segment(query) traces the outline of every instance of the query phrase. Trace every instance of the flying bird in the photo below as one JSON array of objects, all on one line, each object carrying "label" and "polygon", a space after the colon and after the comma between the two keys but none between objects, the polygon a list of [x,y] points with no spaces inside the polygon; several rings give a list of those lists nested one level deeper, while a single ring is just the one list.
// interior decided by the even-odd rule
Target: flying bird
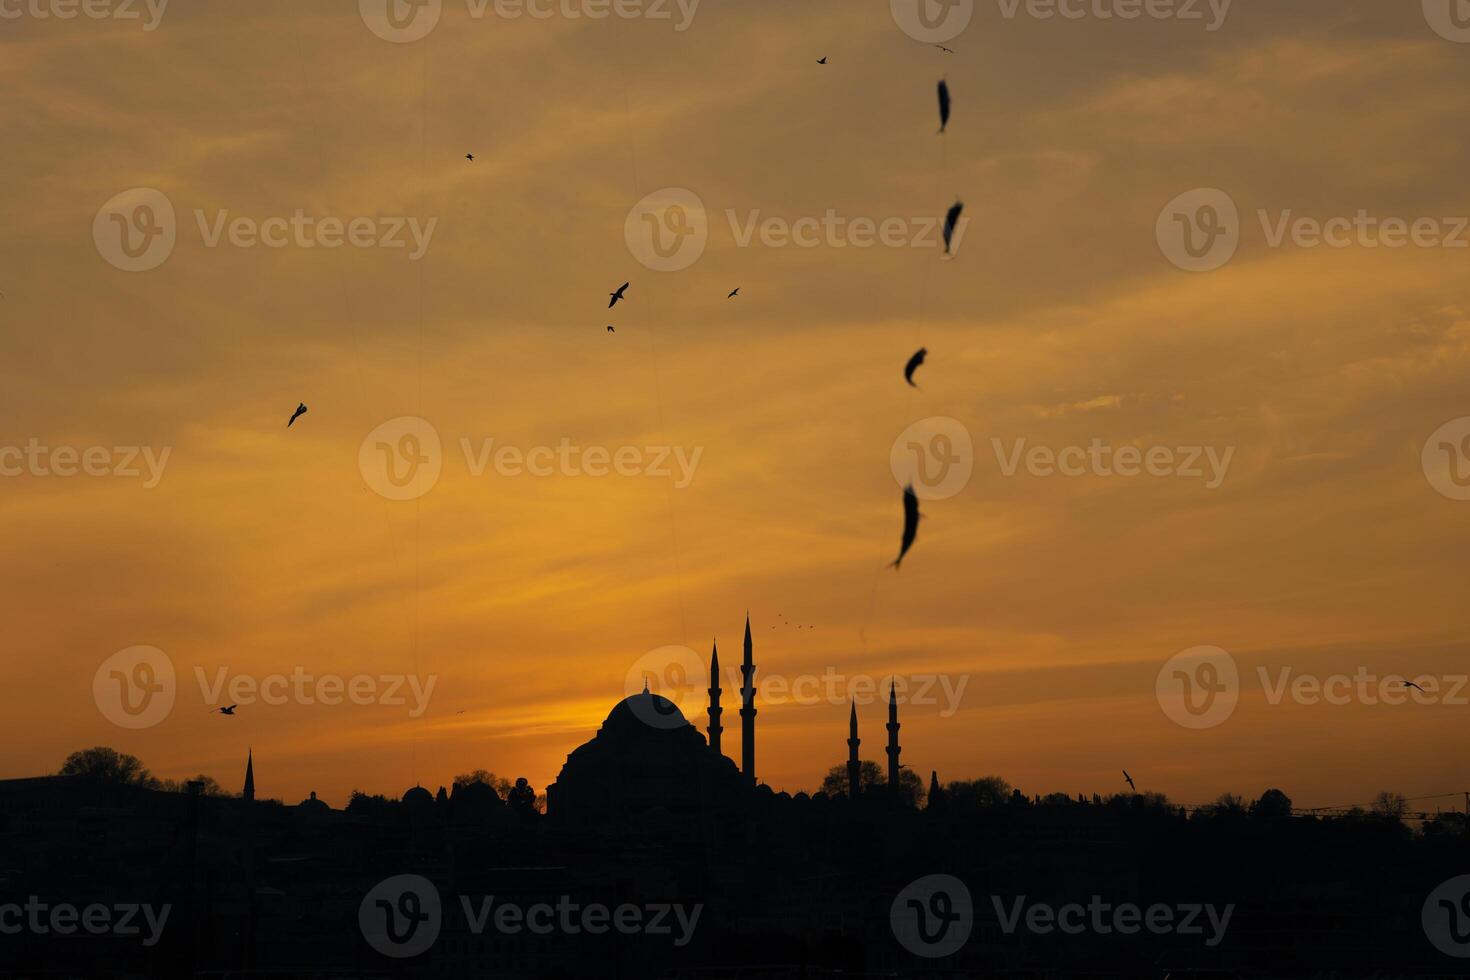
[{"label": "flying bird", "polygon": [[607,327],[607,331],[610,332],[615,332],[614,326],[612,325],[608,325]]},{"label": "flying bird", "polygon": [[944,52],[952,54],[955,53],[954,50],[947,47],[941,44],[935,44],[934,46]]},{"label": "flying bird", "polygon": [[1132,778],[1125,769],[1123,773],[1125,780],[1133,791],[1136,793],[1136,787]]},{"label": "flying bird", "polygon": [[917,368],[923,364],[927,355],[927,348],[920,348],[909,360],[906,365],[904,371],[904,375],[907,383],[913,387],[918,387],[913,380],[913,375]]},{"label": "flying bird", "polygon": [[945,245],[945,255],[951,255],[951,247],[953,235],[963,209],[962,201],[957,201],[947,212],[943,232],[943,237]]},{"label": "flying bird", "polygon": [[945,80],[941,80],[938,84],[938,95],[941,123],[940,134],[944,133],[950,117],[951,105],[951,99],[949,89]]},{"label": "flying bird", "polygon": [[898,570],[903,559],[915,541],[919,521],[921,516],[918,509],[918,500],[911,483],[905,488],[903,501],[904,509],[904,527],[900,552],[897,559],[890,566]]},{"label": "flying bird", "polygon": [[1404,680],[1401,685],[1405,687],[1410,687],[1418,690],[1422,693],[1426,693],[1422,687],[1413,681]]},{"label": "flying bird", "polygon": [[473,153],[466,153],[466,159],[471,162],[475,160]]},{"label": "flying bird", "polygon": [[728,294],[727,299],[736,297],[739,293],[739,287],[737,287]]},{"label": "flying bird", "polygon": [[630,282],[626,282],[614,292],[609,294],[611,298],[609,304],[609,308],[615,306],[618,301],[625,298],[625,291],[630,287]]},{"label": "flying bird", "polygon": [[227,706],[223,706],[216,709],[212,709],[211,713],[217,712],[225,715],[234,716],[237,706],[239,705],[234,704]]},{"label": "flying bird", "polygon": [[293,424],[296,419],[307,412],[308,410],[304,403],[299,403],[298,406],[293,413],[288,421],[288,428]]},{"label": "flying bird", "polygon": [[820,65],[826,65],[828,62],[827,56],[823,57],[816,62]]}]

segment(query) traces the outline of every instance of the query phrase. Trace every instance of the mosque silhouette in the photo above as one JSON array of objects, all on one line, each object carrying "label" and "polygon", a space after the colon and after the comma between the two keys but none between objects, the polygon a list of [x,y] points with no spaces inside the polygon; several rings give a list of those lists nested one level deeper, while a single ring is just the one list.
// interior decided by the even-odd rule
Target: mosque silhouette
[{"label": "mosque silhouette", "polygon": [[[312,794],[293,807],[256,796],[260,770],[249,750],[238,797],[77,776],[0,780],[0,977],[227,978],[715,978],[746,977],[1266,978],[1378,976],[1470,977],[1452,952],[1470,944],[1451,891],[1470,862],[1468,822],[1446,816],[1417,830],[1368,814],[1333,820],[1291,816],[1290,805],[1188,812],[1152,794],[1029,796],[982,781],[930,782],[925,795],[902,767],[896,687],[887,689],[886,773],[860,758],[857,708],[850,707],[845,780],[829,779],[827,792],[778,793],[758,781],[754,650],[747,616],[739,696],[740,760],[726,757],[718,650],[712,650],[704,735],[670,699],[647,689],[618,701],[592,737],[569,753],[541,808],[526,779],[497,785],[474,779],[433,791],[417,785],[396,799],[359,792],[340,810]],[[1098,904],[1143,910],[1230,910],[1214,935],[1151,928],[1048,930],[1034,912]],[[76,925],[107,916],[150,927],[94,933]]]}]

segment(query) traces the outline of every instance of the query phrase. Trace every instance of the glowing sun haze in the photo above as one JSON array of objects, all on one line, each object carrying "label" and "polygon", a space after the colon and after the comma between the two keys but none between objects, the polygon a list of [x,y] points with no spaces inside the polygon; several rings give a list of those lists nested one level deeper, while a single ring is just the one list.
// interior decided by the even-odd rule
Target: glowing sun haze
[{"label": "glowing sun haze", "polygon": [[[1280,787],[1304,806],[1465,789],[1464,706],[1270,703],[1279,674],[1463,675],[1470,505],[1436,493],[1419,462],[1431,432],[1470,411],[1467,249],[1273,246],[1259,216],[1437,219],[1470,214],[1470,48],[1435,34],[1416,3],[1338,0],[1235,4],[1218,31],[1192,20],[1040,19],[983,1],[950,55],[906,36],[882,2],[702,2],[684,32],[672,20],[473,17],[456,1],[422,41],[391,44],[368,30],[354,3],[170,4],[155,30],[109,19],[0,19],[0,364],[0,446],[170,447],[162,478],[14,475],[0,479],[4,636],[0,778],[53,772],[72,749],[110,744],[174,779],[205,772],[237,791],[250,746],[260,794],[295,802],[314,790],[339,807],[353,788],[393,794],[480,767],[544,787],[617,702],[639,657],[662,646],[721,647],[726,753],[739,760],[739,637],[749,609],[760,677],[941,675],[965,686],[958,702],[903,707],[903,763],[946,780],[998,774],[1028,792],[1117,792],[1122,770],[1181,803]],[[434,675],[428,708],[287,703],[213,715],[195,677],[292,675]],[[910,422],[957,418],[974,438],[974,476],[955,497],[925,501],[917,544],[894,573],[903,510],[889,449]],[[810,789],[846,755],[846,702],[770,703],[759,700],[759,776],[777,789]],[[740,244],[751,218],[935,219],[958,197],[971,224],[953,261],[934,248]],[[433,220],[422,258],[398,248],[208,245],[216,219],[291,217]],[[1005,473],[1018,439],[1028,447],[1207,447],[1232,454],[1222,478]],[[164,723],[135,732],[112,725],[92,700],[93,673],[114,652],[142,643],[164,650],[179,672],[178,702]],[[1225,648],[1241,667],[1239,706],[1225,725],[1191,732],[1160,711],[1154,680],[1171,655],[1204,643]],[[1195,187],[1224,189],[1240,209],[1240,248],[1210,273],[1181,272],[1161,252],[1155,225],[1166,202]],[[133,274],[108,264],[91,235],[97,210],[122,190],[156,187],[177,211],[177,246],[159,268]],[[649,192],[686,187],[708,210],[709,246],[686,270],[645,269],[624,243],[628,210]],[[404,415],[428,420],[443,445],[439,482],[416,500],[388,500],[365,481],[358,449],[376,426]],[[679,447],[670,477],[472,472],[490,439],[500,447]],[[884,710],[860,705],[864,758],[882,760]],[[947,136],[937,137],[936,81],[955,94]],[[930,355],[909,389],[900,372],[921,345]],[[684,712],[704,730],[702,677]]]}]

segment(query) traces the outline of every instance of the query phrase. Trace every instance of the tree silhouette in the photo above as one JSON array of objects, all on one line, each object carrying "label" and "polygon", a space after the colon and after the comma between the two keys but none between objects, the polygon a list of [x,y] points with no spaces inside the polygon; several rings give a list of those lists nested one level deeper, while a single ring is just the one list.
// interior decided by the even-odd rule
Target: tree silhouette
[{"label": "tree silhouette", "polygon": [[987,776],[978,779],[949,782],[943,789],[948,803],[957,810],[981,809],[1002,806],[1010,802],[1013,788],[1002,778],[995,776]]},{"label": "tree silhouette", "polygon": [[[907,804],[913,806],[922,805],[926,792],[922,779],[908,767],[899,766],[899,796]],[[860,790],[865,793],[875,788],[887,789],[887,771],[874,761],[864,760],[860,762]],[[822,781],[821,791],[830,796],[846,796],[848,792],[847,764],[832,766]]]},{"label": "tree silhouette", "polygon": [[59,772],[61,776],[80,776],[105,782],[151,788],[158,787],[158,781],[153,778],[140,759],[132,755],[121,753],[109,747],[100,746],[71,753],[64,762]]}]

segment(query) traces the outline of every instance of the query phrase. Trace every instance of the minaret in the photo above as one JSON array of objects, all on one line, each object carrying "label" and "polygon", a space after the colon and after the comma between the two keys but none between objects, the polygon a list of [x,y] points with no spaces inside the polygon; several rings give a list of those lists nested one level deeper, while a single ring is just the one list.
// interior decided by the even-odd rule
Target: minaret
[{"label": "minaret", "polygon": [[899,763],[900,747],[898,740],[898,734],[900,726],[897,717],[897,708],[894,685],[896,681],[890,680],[890,695],[888,709],[888,722],[886,726],[888,734],[888,742],[886,752],[888,760],[888,771],[887,778],[889,789],[896,792],[899,787],[899,775],[900,767]]},{"label": "minaret", "polygon": [[848,774],[849,798],[856,799],[860,791],[861,771],[861,764],[859,758],[859,744],[856,709],[853,700],[850,715],[850,734],[847,743],[849,747]]},{"label": "minaret", "polygon": [[757,712],[754,704],[755,688],[753,682],[755,667],[752,659],[753,649],[749,614],[747,614],[744,639],[744,658],[741,670],[743,676],[741,717],[742,725],[742,773],[750,779],[755,780],[755,717]]},{"label": "minaret", "polygon": [[712,651],[710,672],[709,703],[708,711],[709,721],[708,732],[710,749],[715,756],[722,756],[721,739],[722,727],[720,719],[723,710],[719,703],[721,694],[717,643],[712,643]]},{"label": "minaret", "polygon": [[253,801],[255,797],[255,788],[253,770],[253,751],[248,749],[247,766],[243,791],[243,799],[247,801]]}]

